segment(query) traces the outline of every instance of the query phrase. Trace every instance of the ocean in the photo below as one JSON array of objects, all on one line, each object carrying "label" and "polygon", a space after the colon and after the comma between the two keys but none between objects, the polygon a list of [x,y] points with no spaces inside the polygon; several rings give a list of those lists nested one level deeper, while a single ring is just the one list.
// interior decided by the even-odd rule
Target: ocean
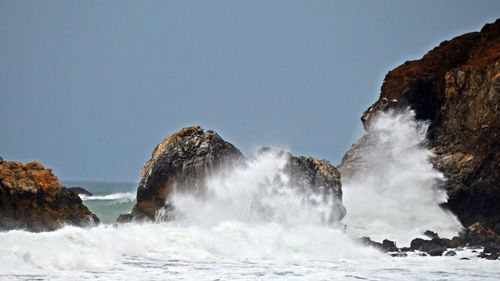
[{"label": "ocean", "polygon": [[444,179],[430,164],[431,152],[420,144],[425,141],[426,125],[415,122],[412,113],[382,116],[371,128],[376,150],[361,152],[368,164],[374,160],[377,164],[372,169],[355,176],[343,184],[344,200],[348,215],[344,218],[345,228],[329,225],[325,216],[330,213],[330,202],[317,199],[312,204],[308,194],[300,194],[291,186],[274,186],[271,181],[277,176],[287,178],[282,172],[284,159],[276,156],[254,156],[247,165],[221,175],[215,175],[207,180],[207,196],[202,199],[185,194],[172,196],[179,216],[173,221],[158,221],[154,223],[134,223],[118,225],[114,223],[119,214],[130,212],[135,202],[137,183],[61,182],[66,186],[81,186],[92,192],[94,196],[81,196],[84,204],[102,220],[100,226],[89,228],[66,226],[54,232],[34,233],[17,230],[0,233],[0,280],[496,280],[500,277],[500,262],[477,258],[480,249],[471,248],[457,249],[457,256],[428,257],[412,251],[406,257],[394,257],[358,243],[357,237],[368,236],[377,241],[387,238],[395,241],[399,247],[408,246],[412,238],[419,237],[428,229],[438,232],[442,237],[450,237],[457,234],[462,228],[455,216],[438,206],[447,196],[437,188],[437,182]]}]

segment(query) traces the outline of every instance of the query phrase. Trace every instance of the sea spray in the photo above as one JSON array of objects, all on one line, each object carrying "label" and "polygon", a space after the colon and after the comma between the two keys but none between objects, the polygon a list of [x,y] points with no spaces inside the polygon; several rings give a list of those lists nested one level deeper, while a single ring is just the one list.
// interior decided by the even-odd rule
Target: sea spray
[{"label": "sea spray", "polygon": [[445,179],[441,173],[434,168],[431,162],[432,153],[426,146],[426,135],[428,127],[428,122],[416,121],[414,112],[410,110],[397,113],[391,112],[381,113],[371,122],[361,147],[355,150],[351,158],[356,158],[360,166],[351,174],[343,179],[344,203],[347,209],[347,215],[344,221],[348,226],[348,231],[353,235],[367,235],[378,240],[387,238],[397,241],[400,246],[409,244],[412,239],[421,235],[427,229],[435,231],[444,237],[454,236],[462,227],[454,215],[439,206],[447,199],[446,192],[438,187]]},{"label": "sea spray", "polygon": [[225,220],[234,220],[247,223],[271,222],[292,226],[314,225],[319,226],[325,226],[336,217],[336,197],[328,190],[323,187],[295,186],[285,168],[289,159],[286,153],[271,150],[259,153],[243,167],[238,167],[210,177],[207,181],[204,196],[199,196],[188,193],[175,192],[171,203],[175,206],[178,217],[195,224],[208,225],[213,225]]}]

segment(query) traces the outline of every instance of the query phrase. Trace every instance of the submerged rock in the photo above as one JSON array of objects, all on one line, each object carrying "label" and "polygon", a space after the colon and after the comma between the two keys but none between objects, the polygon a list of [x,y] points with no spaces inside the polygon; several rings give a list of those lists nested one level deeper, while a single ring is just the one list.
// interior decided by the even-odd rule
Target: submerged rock
[{"label": "submerged rock", "polygon": [[99,223],[99,219],[85,207],[77,194],[65,188],[61,187],[57,178],[50,169],[45,169],[41,163],[35,161],[25,164],[9,161],[0,163],[0,230],[23,229],[36,232],[45,231],[52,231],[64,225],[89,226]]},{"label": "submerged rock", "polygon": [[87,190],[81,187],[67,187],[68,190],[70,190],[79,195],[93,196],[93,194]]},{"label": "submerged rock", "polygon": [[[414,111],[418,120],[424,120],[430,123],[427,135],[428,144],[436,156],[432,160],[435,167],[444,174],[447,179],[443,186],[446,190],[449,197],[446,206],[456,214],[462,224],[467,226],[479,220],[491,229],[500,224],[500,120],[499,116],[500,98],[500,19],[493,23],[485,25],[480,32],[469,33],[444,42],[432,50],[419,60],[409,61],[390,71],[384,79],[379,100],[364,112],[362,119],[365,128],[369,128],[372,120],[381,112],[403,110],[409,107]],[[364,166],[363,159],[359,154],[367,151],[362,148],[370,145],[369,136],[365,135],[354,144],[344,157],[339,168],[344,179],[349,179],[350,175],[368,168]]]}]

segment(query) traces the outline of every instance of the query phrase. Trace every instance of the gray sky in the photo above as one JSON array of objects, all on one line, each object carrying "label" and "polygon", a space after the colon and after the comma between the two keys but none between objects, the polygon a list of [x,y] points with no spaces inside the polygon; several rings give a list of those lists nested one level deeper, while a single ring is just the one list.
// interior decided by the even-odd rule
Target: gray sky
[{"label": "gray sky", "polygon": [[163,1],[0,1],[0,155],[7,159],[21,161],[40,160],[64,180],[137,181],[142,166],[157,143],[183,126],[195,124],[215,130],[246,153],[251,153],[262,144],[287,147],[295,153],[329,159],[336,165],[361,131],[359,119],[363,110],[376,100],[383,78],[387,71],[407,60],[420,58],[427,51],[442,41],[466,32],[475,31],[500,16],[500,1]]}]

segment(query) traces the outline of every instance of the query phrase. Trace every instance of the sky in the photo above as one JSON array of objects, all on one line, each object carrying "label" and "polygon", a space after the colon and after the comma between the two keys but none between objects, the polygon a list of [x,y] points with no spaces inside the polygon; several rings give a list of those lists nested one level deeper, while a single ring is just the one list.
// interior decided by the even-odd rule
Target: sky
[{"label": "sky", "polygon": [[360,119],[362,112],[377,99],[384,76],[391,69],[408,60],[417,59],[442,41],[467,32],[478,31],[483,25],[500,17],[500,1],[442,1],[141,1],[0,1],[0,155],[5,159],[25,162],[38,159],[62,180],[80,180],[138,182],[143,163],[148,160],[155,145],[182,127],[195,125],[214,130],[249,156],[259,147],[264,145],[290,149],[292,153],[327,159],[336,165],[362,131]]}]

